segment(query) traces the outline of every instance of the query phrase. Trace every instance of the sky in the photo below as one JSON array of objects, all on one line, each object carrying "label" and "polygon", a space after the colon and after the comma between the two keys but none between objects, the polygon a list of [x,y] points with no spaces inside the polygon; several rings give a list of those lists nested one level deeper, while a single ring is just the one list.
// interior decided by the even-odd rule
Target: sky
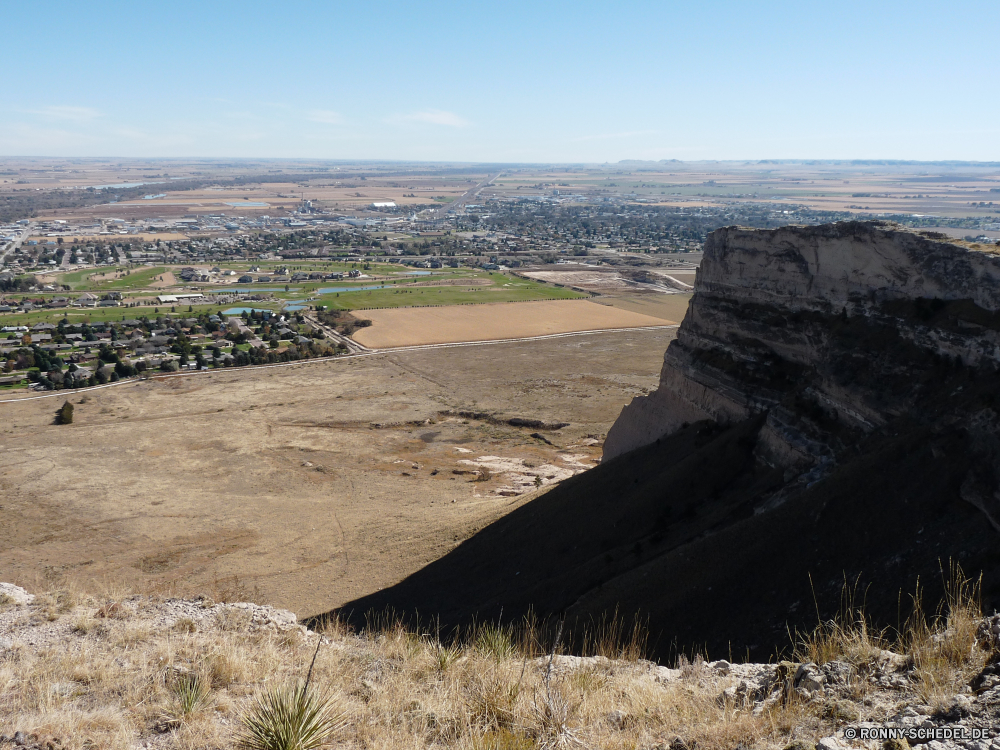
[{"label": "sky", "polygon": [[883,159],[1000,161],[1000,13],[995,0],[823,2],[724,1],[430,2],[273,2],[215,0],[156,2],[3,1],[5,59],[0,98],[0,156],[67,156],[358,159],[477,162],[600,163],[631,159]]}]

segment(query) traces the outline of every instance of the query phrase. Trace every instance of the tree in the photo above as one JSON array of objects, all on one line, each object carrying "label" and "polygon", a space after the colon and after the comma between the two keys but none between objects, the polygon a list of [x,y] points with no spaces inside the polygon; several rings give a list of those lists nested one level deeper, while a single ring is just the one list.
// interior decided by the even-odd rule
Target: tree
[{"label": "tree", "polygon": [[73,417],[74,407],[68,400],[57,410],[56,417],[56,424],[67,425],[73,423]]}]

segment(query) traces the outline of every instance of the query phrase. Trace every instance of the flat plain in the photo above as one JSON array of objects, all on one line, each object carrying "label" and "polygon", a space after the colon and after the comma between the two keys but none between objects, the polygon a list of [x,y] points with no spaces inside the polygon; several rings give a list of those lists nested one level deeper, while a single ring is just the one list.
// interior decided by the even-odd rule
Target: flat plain
[{"label": "flat plain", "polygon": [[[321,612],[392,584],[444,554],[469,535],[557,481],[595,464],[607,429],[630,398],[654,388],[672,328],[588,334],[558,339],[394,353],[258,369],[245,368],[126,383],[109,388],[69,395],[75,407],[74,425],[53,425],[53,414],[66,395],[0,405],[0,579],[36,588],[46,583],[125,584],[134,588],[178,593],[217,592],[217,597],[255,597],[304,615]],[[508,425],[510,416],[570,423],[557,431]]]},{"label": "flat plain", "polygon": [[639,313],[598,304],[585,300],[552,300],[522,303],[386,309],[366,311],[356,316],[372,320],[372,325],[355,333],[354,340],[371,348],[386,348],[469,341],[483,341],[529,337],[583,331],[661,326],[670,321]]}]

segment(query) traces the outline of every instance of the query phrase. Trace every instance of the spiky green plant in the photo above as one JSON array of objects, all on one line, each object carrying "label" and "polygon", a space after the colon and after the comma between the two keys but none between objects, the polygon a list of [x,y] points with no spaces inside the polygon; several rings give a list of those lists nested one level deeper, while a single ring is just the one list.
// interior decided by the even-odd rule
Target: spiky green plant
[{"label": "spiky green plant", "polygon": [[330,735],[344,725],[344,716],[333,704],[330,698],[321,696],[309,690],[308,685],[297,684],[272,687],[258,694],[242,719],[242,728],[238,736],[238,745],[245,750],[313,750],[326,744]]},{"label": "spiky green plant", "polygon": [[211,703],[211,688],[198,674],[190,673],[177,676],[169,686],[172,699],[169,708],[160,715],[163,728],[172,729],[180,726]]},{"label": "spiky green plant", "polygon": [[210,688],[199,675],[191,673],[178,677],[172,687],[179,714],[184,717],[190,716],[208,704],[210,695]]},{"label": "spiky green plant", "polygon": [[475,646],[483,654],[491,656],[499,661],[511,657],[515,654],[516,649],[511,628],[492,623],[484,623],[478,629],[476,635]]}]

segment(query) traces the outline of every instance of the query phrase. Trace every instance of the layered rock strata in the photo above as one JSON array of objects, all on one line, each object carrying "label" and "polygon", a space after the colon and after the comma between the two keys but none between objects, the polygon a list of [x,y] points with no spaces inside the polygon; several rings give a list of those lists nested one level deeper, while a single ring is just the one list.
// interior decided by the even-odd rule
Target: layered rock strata
[{"label": "layered rock strata", "polygon": [[[936,385],[947,379],[941,369],[956,366],[995,371],[1000,358],[1000,247],[958,243],[938,233],[906,231],[897,225],[879,222],[845,222],[831,225],[760,230],[726,227],[709,234],[689,311],[666,353],[658,390],[627,405],[609,432],[603,453],[605,461],[672,433],[686,423],[709,419],[725,424],[766,412],[756,451],[764,462],[796,473],[834,464],[838,450],[902,413],[919,416],[919,404],[934,395]],[[976,412],[980,437],[991,437],[998,425],[991,408]]]}]

